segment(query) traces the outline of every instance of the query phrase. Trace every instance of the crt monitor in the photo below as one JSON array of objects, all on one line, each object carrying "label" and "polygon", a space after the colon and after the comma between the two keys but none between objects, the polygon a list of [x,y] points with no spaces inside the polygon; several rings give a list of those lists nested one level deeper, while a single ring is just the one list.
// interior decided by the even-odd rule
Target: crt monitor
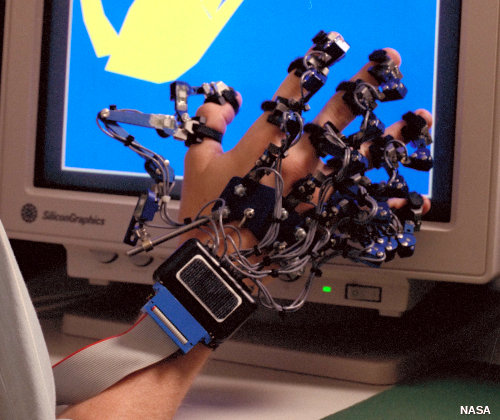
[{"label": "crt monitor", "polygon": [[[174,242],[131,259],[125,255],[129,247],[121,243],[137,200],[136,196],[150,184],[139,158],[101,133],[95,123],[96,112],[112,104],[146,112],[173,113],[173,105],[169,100],[169,82],[178,78],[193,85],[221,80],[243,93],[243,107],[224,138],[224,148],[230,148],[259,114],[261,101],[270,99],[285,74],[289,62],[309,49],[312,37],[321,29],[339,31],[351,46],[345,58],[331,69],[328,82],[311,102],[311,117],[334,91],[339,82],[353,75],[373,50],[390,45],[403,55],[402,71],[409,93],[404,101],[380,105],[377,114],[387,125],[399,119],[407,111],[422,107],[433,111],[435,117],[433,153],[437,168],[430,174],[407,175],[410,187],[430,196],[434,206],[417,237],[417,249],[413,258],[399,259],[374,269],[337,259],[325,268],[323,277],[316,282],[309,299],[315,302],[373,308],[387,315],[400,315],[437,281],[484,284],[498,276],[498,232],[500,222],[498,188],[499,83],[499,0],[432,0],[414,3],[361,1],[343,2],[238,0],[170,2],[152,9],[148,1],[74,0],[58,1],[6,0],[0,111],[0,217],[11,237],[64,244],[68,252],[68,274],[88,278],[97,284],[112,281],[150,283],[153,271],[175,247]],[[135,137],[167,158],[182,183],[184,144],[171,139],[162,139],[153,132],[141,131]],[[273,293],[282,298],[294,297],[296,285],[274,282]],[[193,112],[198,103],[190,102]],[[178,202],[171,201],[174,212]]]}]

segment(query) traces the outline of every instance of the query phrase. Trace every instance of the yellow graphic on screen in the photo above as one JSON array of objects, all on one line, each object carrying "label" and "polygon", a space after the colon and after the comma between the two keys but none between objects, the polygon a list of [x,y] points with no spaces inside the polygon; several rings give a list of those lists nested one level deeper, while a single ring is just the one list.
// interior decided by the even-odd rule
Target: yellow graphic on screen
[{"label": "yellow graphic on screen", "polygon": [[118,34],[107,17],[101,0],[80,0],[84,22],[97,57],[109,56],[105,70],[154,83],[164,83],[177,79],[197,63],[244,0],[135,0],[130,7]]}]

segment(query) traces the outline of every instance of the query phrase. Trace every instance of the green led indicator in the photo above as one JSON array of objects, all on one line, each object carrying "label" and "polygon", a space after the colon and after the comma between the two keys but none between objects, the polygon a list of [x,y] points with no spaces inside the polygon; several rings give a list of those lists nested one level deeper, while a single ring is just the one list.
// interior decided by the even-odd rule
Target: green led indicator
[{"label": "green led indicator", "polygon": [[329,286],[323,286],[322,291],[326,293],[330,293],[332,292],[332,288]]}]

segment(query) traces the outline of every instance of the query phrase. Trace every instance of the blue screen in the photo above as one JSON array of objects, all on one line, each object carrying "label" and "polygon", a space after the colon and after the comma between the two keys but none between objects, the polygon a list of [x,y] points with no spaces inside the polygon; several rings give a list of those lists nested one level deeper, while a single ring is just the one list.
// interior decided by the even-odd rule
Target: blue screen
[{"label": "blue screen", "polygon": [[[327,84],[310,100],[311,110],[304,114],[306,121],[311,121],[341,81],[350,79],[367,61],[369,54],[378,48],[393,47],[402,55],[401,69],[408,92],[404,100],[380,104],[374,112],[387,126],[399,120],[405,112],[422,108],[433,110],[434,91],[437,0],[424,0],[417,2],[359,0],[355,1],[301,0],[266,0],[165,2],[166,6],[158,7],[158,3],[147,0],[102,0],[101,2],[75,1],[71,3],[69,19],[69,38],[67,54],[65,104],[61,165],[64,170],[116,174],[145,175],[143,160],[117,142],[100,132],[95,122],[97,112],[111,104],[150,113],[174,114],[174,105],[169,99],[169,83],[177,78],[197,87],[204,82],[221,80],[241,93],[244,105],[224,136],[223,146],[227,151],[238,141],[261,112],[260,105],[265,100],[271,99],[284,77],[289,63],[306,52],[312,44],[311,39],[319,30],[340,32],[351,47],[345,57],[331,68]],[[171,138],[160,138],[155,131],[126,126],[138,141],[166,157],[178,176],[183,174],[184,144]],[[424,194],[430,194],[430,174],[404,169],[401,171],[412,189]],[[190,97],[189,114],[194,115],[203,98]],[[343,132],[349,134],[360,129],[358,119]],[[385,173],[367,173],[375,181],[386,179]],[[233,15],[225,16],[224,8],[235,8]]]}]

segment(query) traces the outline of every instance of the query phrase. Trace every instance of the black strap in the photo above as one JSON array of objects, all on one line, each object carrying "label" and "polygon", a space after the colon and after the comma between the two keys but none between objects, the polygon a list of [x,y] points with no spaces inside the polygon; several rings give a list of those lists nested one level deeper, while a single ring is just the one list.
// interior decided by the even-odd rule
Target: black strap
[{"label": "black strap", "polygon": [[193,133],[189,134],[185,143],[186,146],[189,147],[194,144],[198,144],[202,142],[205,138],[209,138],[218,142],[222,144],[223,133],[220,132],[207,126],[204,121],[200,121],[200,117],[192,118],[200,123],[193,127]]},{"label": "black strap", "polygon": [[314,137],[323,135],[325,131],[325,129],[319,125],[314,123],[307,123],[304,127],[304,131]]},{"label": "black strap", "polygon": [[199,124],[201,125],[198,125],[195,131],[198,136],[202,140],[204,139],[203,138],[207,137],[220,143],[222,143],[223,133],[222,133],[203,124]]},{"label": "black strap", "polygon": [[278,96],[275,100],[267,100],[261,103],[261,109],[264,111],[273,111],[277,108],[278,103],[283,105],[291,111],[300,113],[309,109],[308,106],[301,101],[297,101],[293,99],[289,99],[282,97]]},{"label": "black strap", "polygon": [[351,81],[343,81],[337,86],[336,91],[342,91],[351,92],[357,87],[358,83]]},{"label": "black strap", "polygon": [[[220,96],[217,94],[210,95],[206,97],[204,103],[216,103],[221,105],[227,102],[232,106],[236,115],[238,113],[240,105],[239,104],[236,93],[234,89],[229,87],[222,92]],[[223,100],[221,102],[221,95]]]},{"label": "black strap", "polygon": [[268,111],[273,111],[276,107],[276,103],[275,101],[267,100],[263,102],[262,101],[261,108],[262,110],[267,112]]},{"label": "black strap", "polygon": [[404,140],[408,142],[409,141],[417,139],[421,135],[423,134],[424,130],[427,126],[427,122],[423,117],[416,114],[410,111],[403,115],[402,119],[406,122],[406,126],[403,127],[401,131]]},{"label": "black strap", "polygon": [[391,59],[388,55],[386,50],[380,49],[372,52],[369,56],[369,60],[378,63],[383,63]]},{"label": "black strap", "polygon": [[235,90],[233,88],[229,88],[229,90],[226,90],[221,94],[232,107],[236,115],[238,113],[240,105],[239,104]]},{"label": "black strap", "polygon": [[303,57],[299,57],[297,58],[291,62],[287,70],[288,73],[295,71],[295,75],[299,77],[305,72],[306,68],[304,65],[304,59]]}]

